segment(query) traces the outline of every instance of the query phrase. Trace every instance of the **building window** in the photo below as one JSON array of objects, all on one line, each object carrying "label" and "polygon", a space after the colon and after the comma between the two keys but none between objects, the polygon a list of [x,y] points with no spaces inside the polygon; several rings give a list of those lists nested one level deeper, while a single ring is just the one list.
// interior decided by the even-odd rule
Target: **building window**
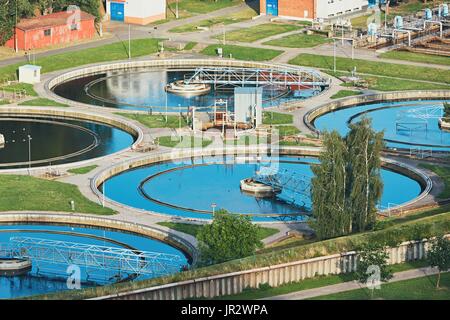
[{"label": "building window", "polygon": [[44,36],[51,36],[51,29],[45,29],[44,32]]}]

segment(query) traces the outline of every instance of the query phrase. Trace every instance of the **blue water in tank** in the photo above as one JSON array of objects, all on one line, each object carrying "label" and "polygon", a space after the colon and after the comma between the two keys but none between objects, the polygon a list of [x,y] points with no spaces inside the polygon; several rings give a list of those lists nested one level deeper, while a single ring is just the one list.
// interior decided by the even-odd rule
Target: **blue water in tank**
[{"label": "blue water in tank", "polygon": [[426,8],[425,11],[425,19],[427,20],[431,20],[433,15],[432,10],[428,8]]},{"label": "blue water in tank", "polygon": [[448,4],[443,4],[442,9],[442,15],[443,17],[447,17],[449,13],[449,9]]},{"label": "blue water in tank", "polygon": [[403,17],[401,16],[396,16],[394,19],[394,25],[396,29],[402,29],[403,27]]}]

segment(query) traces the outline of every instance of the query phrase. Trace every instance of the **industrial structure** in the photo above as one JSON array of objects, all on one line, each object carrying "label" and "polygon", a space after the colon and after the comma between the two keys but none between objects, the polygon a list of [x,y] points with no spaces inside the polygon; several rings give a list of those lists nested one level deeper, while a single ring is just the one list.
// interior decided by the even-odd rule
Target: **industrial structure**
[{"label": "industrial structure", "polygon": [[106,0],[106,9],[107,17],[112,21],[118,21],[132,24],[145,25],[155,21],[165,19],[166,17],[166,0]]},{"label": "industrial structure", "polygon": [[300,1],[296,0],[260,0],[260,15],[270,15],[284,18],[304,20],[321,19],[329,19],[338,17],[344,15],[359,13],[367,9],[369,4],[367,0],[304,0]]},{"label": "industrial structure", "polygon": [[23,19],[16,25],[14,35],[4,45],[17,50],[31,50],[38,49],[50,46],[71,43],[77,41],[93,38],[96,31],[94,22],[96,17],[80,10],[68,10],[27,19]]},{"label": "industrial structure", "polygon": [[0,256],[15,259],[25,259],[30,261],[43,272],[52,265],[61,265],[66,266],[75,265],[89,269],[92,274],[107,271],[127,277],[131,275],[135,276],[143,274],[149,274],[155,276],[161,276],[180,271],[177,263],[180,259],[180,256],[162,253],[140,251],[123,248],[102,246],[62,241],[27,237],[11,237],[9,244],[0,244]]}]

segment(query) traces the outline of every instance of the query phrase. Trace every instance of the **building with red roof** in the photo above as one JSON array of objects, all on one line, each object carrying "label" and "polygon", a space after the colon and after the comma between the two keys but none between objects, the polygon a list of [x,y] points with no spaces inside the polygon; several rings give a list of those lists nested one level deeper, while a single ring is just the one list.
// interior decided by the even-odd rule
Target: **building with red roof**
[{"label": "building with red roof", "polygon": [[17,25],[13,37],[6,42],[5,46],[12,48],[16,48],[19,50],[30,50],[42,48],[55,45],[58,45],[91,38],[95,36],[95,17],[85,12],[78,10],[69,10],[27,19],[22,19]]}]

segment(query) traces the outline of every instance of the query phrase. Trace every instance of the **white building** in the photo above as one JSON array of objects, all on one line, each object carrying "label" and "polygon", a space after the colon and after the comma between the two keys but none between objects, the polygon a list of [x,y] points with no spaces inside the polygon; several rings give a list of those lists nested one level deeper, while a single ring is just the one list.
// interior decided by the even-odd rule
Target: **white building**
[{"label": "white building", "polygon": [[118,21],[133,24],[145,25],[155,21],[165,19],[166,17],[166,0],[106,0],[106,12],[109,19],[113,21]]},{"label": "white building", "polygon": [[19,83],[35,84],[40,82],[40,78],[41,68],[40,66],[32,65],[24,65],[19,67]]}]

